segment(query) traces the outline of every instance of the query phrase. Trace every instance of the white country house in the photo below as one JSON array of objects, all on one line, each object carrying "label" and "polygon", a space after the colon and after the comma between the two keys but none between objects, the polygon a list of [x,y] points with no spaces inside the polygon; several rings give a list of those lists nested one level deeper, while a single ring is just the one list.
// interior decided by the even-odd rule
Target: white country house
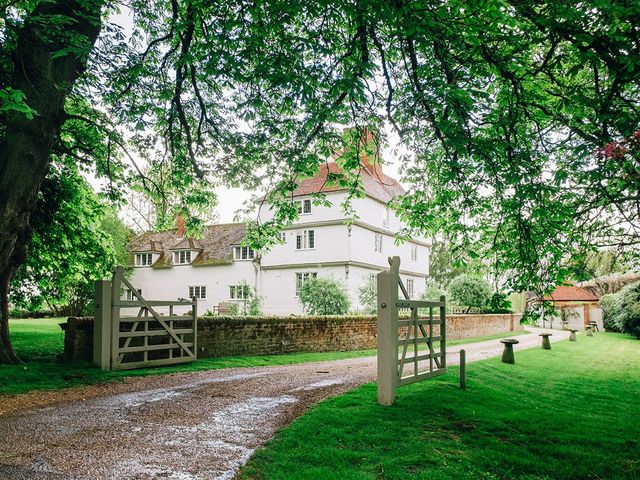
[{"label": "white country house", "polygon": [[[303,314],[298,298],[299,289],[305,281],[316,276],[332,278],[341,282],[350,297],[352,309],[359,309],[358,290],[367,282],[375,281],[375,274],[388,267],[388,256],[397,255],[401,257],[401,275],[410,295],[417,299],[425,289],[431,244],[425,239],[413,239],[396,246],[395,235],[403,226],[398,217],[387,206],[388,202],[404,191],[395,179],[384,174],[379,164],[373,165],[363,157],[361,176],[366,196],[351,200],[358,219],[348,224],[341,206],[348,193],[345,189],[327,184],[327,173],[340,171],[336,163],[324,163],[315,177],[303,180],[293,195],[299,211],[299,220],[281,232],[282,243],[264,252],[256,252],[242,245],[245,234],[245,223],[211,225],[205,229],[202,239],[184,238],[177,229],[165,231],[144,233],[133,240],[131,246],[135,266],[131,282],[148,299],[198,298],[198,312],[216,311],[219,305],[243,301],[245,283],[253,287],[261,302],[261,309],[264,314]],[[332,206],[313,205],[312,193],[324,192]],[[271,215],[269,204],[260,205],[259,217],[266,221]]]}]

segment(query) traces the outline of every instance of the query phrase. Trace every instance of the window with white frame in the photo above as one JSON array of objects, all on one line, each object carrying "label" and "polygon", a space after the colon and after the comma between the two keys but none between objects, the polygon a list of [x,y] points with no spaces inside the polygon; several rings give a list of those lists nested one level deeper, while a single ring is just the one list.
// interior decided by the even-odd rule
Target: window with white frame
[{"label": "window with white frame", "polygon": [[255,251],[249,247],[245,246],[236,246],[234,249],[234,260],[252,260],[255,256]]},{"label": "window with white frame", "polygon": [[370,286],[375,288],[377,284],[377,274],[375,273],[370,273],[369,276],[369,282]]},{"label": "window with white frame", "polygon": [[245,284],[241,285],[230,285],[229,287],[230,291],[229,298],[233,300],[241,300],[249,298],[250,294],[250,286]]},{"label": "window with white frame", "polygon": [[417,261],[418,255],[418,247],[414,245],[415,246],[411,246],[411,260],[413,261]]},{"label": "window with white frame", "polygon": [[304,283],[310,279],[315,278],[317,278],[317,272],[298,272],[294,275],[296,275],[296,296],[299,296],[300,291]]},{"label": "window with white frame", "polygon": [[311,213],[311,209],[312,201],[309,199],[303,199],[305,200],[300,200],[297,202],[297,206],[298,214],[309,214]]},{"label": "window with white frame", "polygon": [[[137,296],[134,295],[132,290],[128,289],[125,289],[125,297],[127,301],[130,301],[137,300]],[[136,289],[139,295],[140,294],[141,296],[142,292],[142,289]]]},{"label": "window with white frame", "polygon": [[206,299],[206,286],[189,286],[188,291],[189,289],[189,297],[191,300],[194,296],[195,297],[199,299]]},{"label": "window with white frame", "polygon": [[385,208],[383,212],[383,225],[384,227],[388,227],[389,226],[390,216],[389,208]]},{"label": "window with white frame", "polygon": [[190,250],[178,250],[180,251],[175,251],[173,254],[173,261],[174,265],[180,265],[189,264],[191,263],[192,253]]},{"label": "window with white frame", "polygon": [[280,232],[280,239],[282,242],[286,243],[286,232],[282,231],[284,232]]},{"label": "window with white frame", "polygon": [[315,230],[305,230],[300,232],[296,235],[296,250],[300,250],[311,249],[315,248]]},{"label": "window with white frame", "polygon": [[378,252],[382,252],[382,248],[383,236],[380,234],[375,234],[375,238],[374,251]]},{"label": "window with white frame", "polygon": [[414,298],[414,280],[412,279],[407,279],[406,282],[407,293],[409,297],[410,298]]},{"label": "window with white frame", "polygon": [[135,265],[139,267],[144,266],[148,266],[152,265],[152,253],[137,253],[135,256]]}]

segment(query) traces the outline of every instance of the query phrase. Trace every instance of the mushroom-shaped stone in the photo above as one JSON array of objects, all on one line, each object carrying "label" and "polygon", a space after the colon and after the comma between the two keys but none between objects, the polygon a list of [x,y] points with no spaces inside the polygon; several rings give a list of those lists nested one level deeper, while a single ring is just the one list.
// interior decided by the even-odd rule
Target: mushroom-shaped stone
[{"label": "mushroom-shaped stone", "polygon": [[578,331],[575,329],[570,329],[570,334],[569,341],[577,341],[576,332]]},{"label": "mushroom-shaped stone", "polygon": [[562,330],[568,330],[569,322],[565,320],[563,320],[562,323]]},{"label": "mushroom-shaped stone", "polygon": [[542,349],[547,349],[547,350],[551,349],[551,346],[549,337],[552,336],[552,333],[548,333],[544,332],[546,333],[541,333],[538,335],[542,337]]},{"label": "mushroom-shaped stone", "polygon": [[586,336],[588,336],[593,337],[593,333],[591,325],[587,325],[585,328],[586,332]]},{"label": "mushroom-shaped stone", "polygon": [[599,329],[596,321],[592,320],[589,323],[592,329],[592,331],[596,332],[600,330]]},{"label": "mushroom-shaped stone", "polygon": [[513,349],[513,345],[518,344],[519,340],[513,338],[501,339],[500,342],[504,344],[504,349],[502,354],[501,361],[504,363],[514,364],[515,362],[514,354]]}]

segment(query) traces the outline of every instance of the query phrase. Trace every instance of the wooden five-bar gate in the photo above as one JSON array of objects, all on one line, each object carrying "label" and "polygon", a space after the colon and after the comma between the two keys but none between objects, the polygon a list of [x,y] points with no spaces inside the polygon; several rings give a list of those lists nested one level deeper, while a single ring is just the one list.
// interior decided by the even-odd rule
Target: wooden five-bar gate
[{"label": "wooden five-bar gate", "polygon": [[[190,362],[197,358],[197,299],[188,300],[182,299],[173,301],[161,300],[147,300],[125,277],[121,266],[114,270],[111,280],[96,281],[94,327],[94,344],[93,361],[104,370],[119,370]],[[123,284],[131,299],[121,299]],[[191,308],[185,313],[187,307]]]},{"label": "wooden five-bar gate", "polygon": [[[393,405],[397,387],[446,373],[446,308],[445,297],[441,296],[439,302],[411,300],[400,276],[400,257],[389,258],[390,270],[377,274],[377,339],[378,347],[377,354],[378,402],[383,405]],[[399,299],[399,290],[405,298]],[[438,330],[434,336],[434,325]]]}]

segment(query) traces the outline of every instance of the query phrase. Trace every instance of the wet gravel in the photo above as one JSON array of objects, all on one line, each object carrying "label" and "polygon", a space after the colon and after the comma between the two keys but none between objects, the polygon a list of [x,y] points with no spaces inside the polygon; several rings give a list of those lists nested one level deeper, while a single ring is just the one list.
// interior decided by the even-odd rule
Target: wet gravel
[{"label": "wet gravel", "polygon": [[[375,379],[375,358],[354,359],[283,366],[229,369],[194,373],[132,378],[122,383],[82,387],[56,392],[40,392],[12,397],[0,397],[0,479],[177,479],[231,479],[242,464],[280,428],[290,422],[320,400],[340,394]],[[495,341],[464,345],[468,362],[496,355],[501,352],[501,343]],[[528,348],[540,342],[536,333],[519,337],[521,348]],[[452,349],[449,364],[455,364],[457,348]],[[565,337],[561,334],[553,337],[556,341]]]}]

